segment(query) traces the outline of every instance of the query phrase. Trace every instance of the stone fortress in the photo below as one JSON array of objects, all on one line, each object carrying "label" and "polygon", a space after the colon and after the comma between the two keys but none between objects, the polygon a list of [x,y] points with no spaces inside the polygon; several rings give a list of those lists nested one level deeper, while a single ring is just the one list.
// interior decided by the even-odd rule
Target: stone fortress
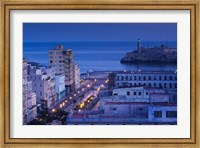
[{"label": "stone fortress", "polygon": [[148,63],[146,62],[151,63],[151,62],[153,63],[157,62],[164,63],[177,63],[177,48],[173,48],[163,45],[158,46],[160,47],[154,46],[156,47],[147,48],[141,47],[141,43],[140,39],[138,39],[137,44],[137,50],[135,50],[131,52],[126,53],[125,57],[122,58],[120,62],[123,63]]}]

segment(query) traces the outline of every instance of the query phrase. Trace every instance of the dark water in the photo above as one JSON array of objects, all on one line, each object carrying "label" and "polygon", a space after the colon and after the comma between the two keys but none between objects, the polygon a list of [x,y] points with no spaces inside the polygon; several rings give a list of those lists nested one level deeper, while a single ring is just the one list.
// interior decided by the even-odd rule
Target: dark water
[{"label": "dark water", "polygon": [[[33,42],[29,43],[24,43],[23,46],[23,57],[27,59],[32,62],[37,62],[42,64],[43,65],[47,65],[48,63],[48,50],[52,48],[53,50],[56,45],[60,44],[64,45],[64,49],[69,48],[73,49],[75,62],[80,66],[81,73],[85,72],[90,69],[98,71],[102,71],[123,70],[140,70],[138,69],[145,70],[176,70],[177,66],[173,64],[131,64],[133,65],[127,64],[122,64],[121,65],[120,60],[126,53],[136,49],[136,42],[44,42],[36,43]],[[166,44],[171,47],[177,47],[176,42],[142,42],[142,46],[144,47],[148,47],[159,46],[162,44]]]}]

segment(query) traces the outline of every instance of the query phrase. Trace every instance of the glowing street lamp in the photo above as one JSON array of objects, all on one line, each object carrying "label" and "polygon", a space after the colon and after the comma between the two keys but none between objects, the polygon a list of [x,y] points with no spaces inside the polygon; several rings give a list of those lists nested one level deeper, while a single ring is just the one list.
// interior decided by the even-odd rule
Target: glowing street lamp
[{"label": "glowing street lamp", "polygon": [[73,95],[76,96],[76,94]]},{"label": "glowing street lamp", "polygon": [[53,109],[52,108],[52,112],[55,112],[57,110]]},{"label": "glowing street lamp", "polygon": [[96,82],[98,80],[95,79],[94,81]]},{"label": "glowing street lamp", "polygon": [[60,108],[62,108],[62,104],[60,104]]},{"label": "glowing street lamp", "polygon": [[82,91],[84,91],[84,88],[82,88]]},{"label": "glowing street lamp", "polygon": [[90,88],[90,84],[88,84],[87,87]]},{"label": "glowing street lamp", "polygon": [[69,98],[72,99],[72,97]]}]

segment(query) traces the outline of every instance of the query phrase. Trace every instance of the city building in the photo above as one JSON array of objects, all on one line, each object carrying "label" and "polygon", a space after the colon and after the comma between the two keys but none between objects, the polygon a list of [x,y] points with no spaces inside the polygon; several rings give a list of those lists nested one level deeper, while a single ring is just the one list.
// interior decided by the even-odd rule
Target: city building
[{"label": "city building", "polygon": [[32,81],[32,88],[35,93],[36,93],[37,97],[37,103],[42,105],[42,108],[47,107],[47,108],[51,108],[54,104],[56,102],[57,96],[56,98],[55,82],[55,78],[53,72],[53,68],[51,67],[45,68],[41,68],[37,66],[33,65],[29,65],[28,68],[28,80],[31,81]]},{"label": "city building", "polygon": [[80,86],[80,69],[78,65],[76,63],[74,66],[74,76],[75,86],[75,90],[77,90]]},{"label": "city building", "polygon": [[175,71],[143,71],[140,70],[136,71],[130,71],[116,72],[113,74],[111,75],[110,73],[110,77],[112,76],[113,81],[109,81],[110,84],[113,88],[124,87],[130,86],[128,87],[137,86],[141,86],[156,87],[165,88],[169,90],[176,90],[177,88],[177,72]]},{"label": "city building", "polygon": [[113,89],[111,95],[100,95],[100,105],[98,111],[92,111],[89,113],[84,111],[82,112],[75,113],[72,117],[67,119],[67,124],[97,124],[95,125],[104,124],[138,124],[136,125],[143,124],[177,124],[177,104],[173,102],[170,102],[170,95],[166,89],[157,87],[158,88],[147,87],[141,86],[139,87],[129,87],[117,88]]},{"label": "city building", "polygon": [[26,124],[31,121],[37,117],[37,110],[36,97],[36,93],[32,91],[32,81],[28,81],[28,62],[24,60],[23,61],[23,124]]},{"label": "city building", "polygon": [[55,72],[57,75],[62,74],[66,75],[65,76],[65,84],[68,90],[71,91],[75,89],[74,86],[74,59],[73,50],[71,49],[64,49],[63,45],[59,45],[54,49],[49,50],[49,66],[54,66],[55,68]]},{"label": "city building", "polygon": [[56,89],[57,101],[64,99],[66,95],[65,86],[65,75],[61,74],[59,75],[55,75],[55,85]]}]

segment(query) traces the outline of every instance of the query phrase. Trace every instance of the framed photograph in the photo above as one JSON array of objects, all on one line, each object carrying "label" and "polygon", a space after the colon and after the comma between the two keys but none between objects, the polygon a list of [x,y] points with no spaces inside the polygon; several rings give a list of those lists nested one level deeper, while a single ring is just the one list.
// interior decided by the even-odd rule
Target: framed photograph
[{"label": "framed photograph", "polygon": [[182,146],[199,147],[199,94],[198,89],[199,73],[199,1],[138,1],[134,0],[116,1],[53,1],[22,1],[10,1],[2,0],[1,5],[1,72],[1,122],[1,143],[2,147],[13,146],[29,146],[33,144],[37,147],[46,147],[62,145],[68,147],[82,146],[89,147],[115,146],[122,147],[128,146],[133,147],[144,146],[151,147],[160,146],[177,147]]}]

